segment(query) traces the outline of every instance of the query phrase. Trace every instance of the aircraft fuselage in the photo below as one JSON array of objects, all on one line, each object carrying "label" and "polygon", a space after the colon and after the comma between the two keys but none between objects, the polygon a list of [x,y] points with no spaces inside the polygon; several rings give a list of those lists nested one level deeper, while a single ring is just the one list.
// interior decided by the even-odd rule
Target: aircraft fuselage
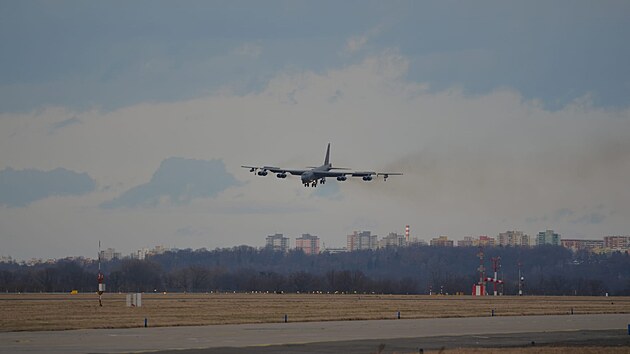
[{"label": "aircraft fuselage", "polygon": [[330,144],[328,144],[324,164],[318,167],[311,167],[308,169],[284,169],[279,167],[265,166],[261,167],[253,166],[240,166],[248,169],[253,173],[259,176],[267,176],[269,172],[275,173],[277,177],[283,179],[290,175],[300,176],[302,184],[306,187],[316,187],[318,183],[324,184],[327,177],[335,178],[341,182],[347,180],[348,177],[360,177],[365,181],[371,181],[374,177],[383,176],[384,182],[391,175],[401,175],[401,173],[388,173],[368,171],[343,171],[348,168],[334,168],[330,162]]}]

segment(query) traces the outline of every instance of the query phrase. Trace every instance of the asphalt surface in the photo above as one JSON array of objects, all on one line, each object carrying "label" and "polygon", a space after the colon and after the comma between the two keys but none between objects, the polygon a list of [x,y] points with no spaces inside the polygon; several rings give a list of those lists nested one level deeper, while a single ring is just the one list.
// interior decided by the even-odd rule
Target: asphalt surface
[{"label": "asphalt surface", "polygon": [[392,353],[418,353],[424,351],[457,348],[487,348],[540,347],[556,346],[579,347],[589,346],[616,347],[627,347],[630,353],[630,336],[622,330],[607,330],[603,331],[582,331],[552,332],[476,335],[403,338],[363,340],[282,345],[239,347],[228,347],[167,351],[158,351],[159,354],[245,354],[253,353],[268,354],[341,353],[379,353],[385,354]]},{"label": "asphalt surface", "polygon": [[242,353],[259,352],[264,353],[353,352],[360,353],[375,352],[382,343],[385,347],[384,353],[395,351],[417,352],[418,348],[429,349],[459,347],[486,346],[505,347],[529,345],[533,341],[539,345],[547,343],[576,343],[580,345],[592,343],[615,343],[628,346],[627,328],[630,323],[630,314],[609,314],[605,315],[577,315],[458,318],[392,320],[250,324],[238,325],[220,325],[189,327],[136,328],[128,329],[100,329],[36,332],[10,332],[0,333],[0,353],[38,352],[57,353],[87,353],[157,351],[175,351],[189,353]]}]

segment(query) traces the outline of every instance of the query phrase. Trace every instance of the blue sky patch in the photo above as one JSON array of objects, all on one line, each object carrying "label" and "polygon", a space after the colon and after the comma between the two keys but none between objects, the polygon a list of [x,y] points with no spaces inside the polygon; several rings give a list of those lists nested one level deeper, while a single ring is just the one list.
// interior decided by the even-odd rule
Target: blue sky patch
[{"label": "blue sky patch", "polygon": [[45,171],[34,169],[15,170],[10,167],[0,171],[0,205],[4,205],[10,207],[25,207],[34,202],[40,200],[53,196],[80,196],[94,191],[96,187],[95,181],[86,173],[79,173],[62,168],[58,168],[50,171]]}]

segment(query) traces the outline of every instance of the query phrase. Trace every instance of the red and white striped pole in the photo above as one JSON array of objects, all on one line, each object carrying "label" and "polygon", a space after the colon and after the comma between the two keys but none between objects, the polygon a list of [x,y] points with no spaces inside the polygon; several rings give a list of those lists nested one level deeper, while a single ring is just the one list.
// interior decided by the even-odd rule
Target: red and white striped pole
[{"label": "red and white striped pole", "polygon": [[98,285],[98,291],[97,291],[99,298],[99,306],[103,307],[102,306],[102,295],[105,291],[104,275],[102,274],[101,269],[101,244],[99,239],[99,243],[98,264],[98,273],[97,277]]}]

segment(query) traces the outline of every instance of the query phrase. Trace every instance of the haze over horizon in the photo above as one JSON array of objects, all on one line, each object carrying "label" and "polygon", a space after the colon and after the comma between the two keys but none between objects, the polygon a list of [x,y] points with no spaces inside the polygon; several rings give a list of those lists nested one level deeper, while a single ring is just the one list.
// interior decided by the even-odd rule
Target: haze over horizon
[{"label": "haze over horizon", "polygon": [[[412,235],[425,240],[445,234],[454,239],[519,229],[530,235],[551,228],[566,238],[591,238],[630,234],[630,90],[629,3],[620,1],[533,1],[527,2],[373,1],[317,2],[295,1],[166,2],[142,1],[129,2],[18,1],[0,3],[0,255],[21,259],[95,255],[98,242],[126,253],[144,247],[212,248],[264,244],[265,235],[281,233],[293,239],[303,233],[317,235],[329,246],[343,246],[347,233],[366,229],[382,237],[411,225]],[[255,177],[240,165],[275,165],[292,169],[320,164],[330,141],[332,165],[362,170],[381,170],[405,173],[385,181],[330,181],[316,188],[304,188],[297,178]]]}]

